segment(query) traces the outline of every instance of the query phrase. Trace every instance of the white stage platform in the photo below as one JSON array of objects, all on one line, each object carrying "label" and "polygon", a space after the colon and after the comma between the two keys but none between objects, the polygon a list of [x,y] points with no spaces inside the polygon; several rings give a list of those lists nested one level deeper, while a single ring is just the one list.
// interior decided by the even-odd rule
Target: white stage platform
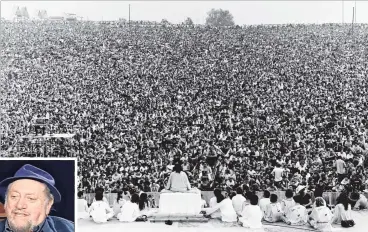
[{"label": "white stage platform", "polygon": [[180,214],[189,215],[198,215],[201,211],[201,197],[200,193],[161,193],[160,195],[159,206],[159,214],[176,215]]}]

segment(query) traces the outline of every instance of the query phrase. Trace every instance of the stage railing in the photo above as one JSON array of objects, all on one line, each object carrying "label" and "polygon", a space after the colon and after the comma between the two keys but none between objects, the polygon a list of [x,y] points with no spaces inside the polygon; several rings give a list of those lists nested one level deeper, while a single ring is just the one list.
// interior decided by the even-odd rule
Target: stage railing
[{"label": "stage railing", "polygon": [[[336,200],[340,193],[338,192],[324,192],[322,196],[326,201],[327,205],[334,205],[336,204]],[[110,205],[112,206],[117,197],[117,193],[106,193],[108,194],[104,194]],[[201,193],[203,197],[204,201],[205,199],[208,205],[210,199],[214,196],[213,191],[202,191]],[[150,196],[150,195],[155,199],[156,205],[158,205],[160,196],[160,192],[148,192],[147,195]],[[278,197],[278,201],[280,201],[286,198],[285,195],[285,191],[278,191],[274,192],[270,192],[276,194]],[[91,204],[93,200],[95,194],[93,193],[88,193],[90,194],[86,194],[86,199],[89,204]],[[263,192],[257,192],[258,197],[261,198],[263,197]],[[368,193],[364,193],[364,194],[368,199]],[[312,194],[312,199],[314,202],[314,197]]]}]

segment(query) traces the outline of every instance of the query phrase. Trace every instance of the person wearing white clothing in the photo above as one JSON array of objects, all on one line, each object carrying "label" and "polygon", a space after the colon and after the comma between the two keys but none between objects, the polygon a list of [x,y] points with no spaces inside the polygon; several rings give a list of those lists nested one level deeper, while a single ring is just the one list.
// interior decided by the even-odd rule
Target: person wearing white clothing
[{"label": "person wearing white clothing", "polygon": [[180,163],[176,163],[174,166],[173,171],[170,175],[168,182],[165,189],[161,191],[162,193],[169,192],[195,192],[199,193],[199,189],[192,189],[188,179],[187,173],[183,172],[182,167]]},{"label": "person wearing white clothing", "polygon": [[265,214],[267,205],[270,204],[270,192],[267,190],[265,190],[264,193],[263,198],[259,200],[259,205],[261,210],[264,216]]},{"label": "person wearing white clothing", "polygon": [[263,217],[263,213],[258,205],[258,196],[253,194],[250,198],[250,205],[245,206],[239,218],[239,223],[244,227],[252,229],[262,229],[262,225],[261,221]]},{"label": "person wearing white clothing", "polygon": [[[221,220],[224,222],[236,222],[237,220],[237,215],[233,207],[232,202],[229,197],[225,198],[223,196],[221,193],[216,193],[216,198],[218,198],[218,202],[219,202],[215,207],[207,209],[205,212],[206,212],[206,217],[210,217],[210,215],[220,209],[221,215]],[[222,198],[223,200],[220,199]]]},{"label": "person wearing white clothing", "polygon": [[118,213],[122,212],[121,211],[121,209],[126,202],[126,200],[122,199],[122,193],[120,193],[122,192],[118,193],[117,199],[114,203],[113,206],[114,216],[116,217]]},{"label": "person wearing white clothing", "polygon": [[117,216],[118,220],[122,222],[132,222],[136,221],[139,216],[140,216],[140,212],[138,204],[139,204],[139,197],[137,194],[133,194],[131,198],[131,201],[126,202],[123,206],[120,213]]},{"label": "person wearing white clothing", "polygon": [[[215,192],[219,192],[221,195],[221,191],[217,189],[214,190],[215,196],[216,197],[212,197],[210,200],[209,204],[209,208],[213,208],[218,204],[216,195],[218,194]],[[218,210],[214,212],[211,216],[211,218],[221,218],[221,213],[219,209]]]},{"label": "person wearing white clothing", "polygon": [[[240,215],[242,212],[246,199],[242,194],[243,192],[242,188],[238,187],[236,190],[237,194],[232,198],[232,202],[235,212],[236,210],[237,215]],[[257,202],[258,204],[258,200],[257,198]]]},{"label": "person wearing white clothing", "polygon": [[309,217],[309,224],[315,229],[319,231],[332,231],[333,229],[331,223],[333,216],[331,211],[326,205],[326,203],[322,197],[317,197],[315,200],[315,206],[312,211]]},{"label": "person wearing white clothing", "polygon": [[285,195],[286,199],[282,200],[281,203],[281,208],[283,211],[285,216],[286,215],[287,215],[289,211],[292,207],[296,205],[296,204],[293,198],[293,191],[291,189],[287,189],[285,193]]},{"label": "person wearing white clothing", "polygon": [[114,216],[114,212],[113,211],[106,202],[103,201],[103,194],[102,192],[98,192],[95,197],[96,199],[96,201],[92,203],[92,204],[89,210],[90,214],[91,215],[94,222],[99,223],[104,223],[106,222]]},{"label": "person wearing white clothing", "polygon": [[77,214],[78,219],[88,219],[90,217],[89,212],[89,210],[87,202],[83,197],[83,192],[78,192],[77,208],[78,210]]},{"label": "person wearing white clothing", "polygon": [[271,194],[270,199],[270,205],[269,203],[266,207],[266,210],[264,216],[264,220],[271,223],[276,222],[282,221],[283,216],[283,212],[281,208],[281,204],[278,202],[277,201],[278,198],[276,194]]}]

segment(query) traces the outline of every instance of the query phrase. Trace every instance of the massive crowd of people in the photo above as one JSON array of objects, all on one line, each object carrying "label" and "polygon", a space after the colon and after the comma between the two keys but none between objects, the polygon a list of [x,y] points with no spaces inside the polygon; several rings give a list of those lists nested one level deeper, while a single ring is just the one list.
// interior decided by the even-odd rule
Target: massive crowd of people
[{"label": "massive crowd of people", "polygon": [[[301,184],[317,191],[338,190],[348,185],[362,191],[367,183],[367,160],[368,144],[366,140],[368,126],[367,111],[367,44],[368,28],[364,25],[355,25],[353,34],[350,24],[255,26],[224,28],[210,28],[202,26],[166,25],[128,25],[119,23],[71,22],[13,22],[5,21],[0,29],[2,51],[0,84],[1,124],[1,153],[7,156],[78,156],[80,189],[85,192],[94,192],[95,187],[104,187],[106,191],[116,192],[136,186],[146,192],[160,191],[164,188],[176,157],[182,160],[191,184],[203,190],[232,189],[245,185],[250,190],[280,190]],[[31,120],[36,117],[48,118],[49,133],[65,133],[76,134],[71,138],[47,139],[46,145],[41,141],[27,144],[21,136],[33,133]]]}]

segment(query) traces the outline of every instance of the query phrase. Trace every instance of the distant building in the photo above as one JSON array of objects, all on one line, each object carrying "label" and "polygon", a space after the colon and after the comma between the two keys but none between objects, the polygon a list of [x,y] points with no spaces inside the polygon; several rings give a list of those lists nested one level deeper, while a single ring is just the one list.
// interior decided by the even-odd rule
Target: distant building
[{"label": "distant building", "polygon": [[77,17],[78,18],[76,14],[70,13],[65,13],[65,20],[70,21],[77,21]]},{"label": "distant building", "polygon": [[64,17],[62,16],[50,16],[49,18],[48,16],[48,20],[55,21],[64,21]]}]

